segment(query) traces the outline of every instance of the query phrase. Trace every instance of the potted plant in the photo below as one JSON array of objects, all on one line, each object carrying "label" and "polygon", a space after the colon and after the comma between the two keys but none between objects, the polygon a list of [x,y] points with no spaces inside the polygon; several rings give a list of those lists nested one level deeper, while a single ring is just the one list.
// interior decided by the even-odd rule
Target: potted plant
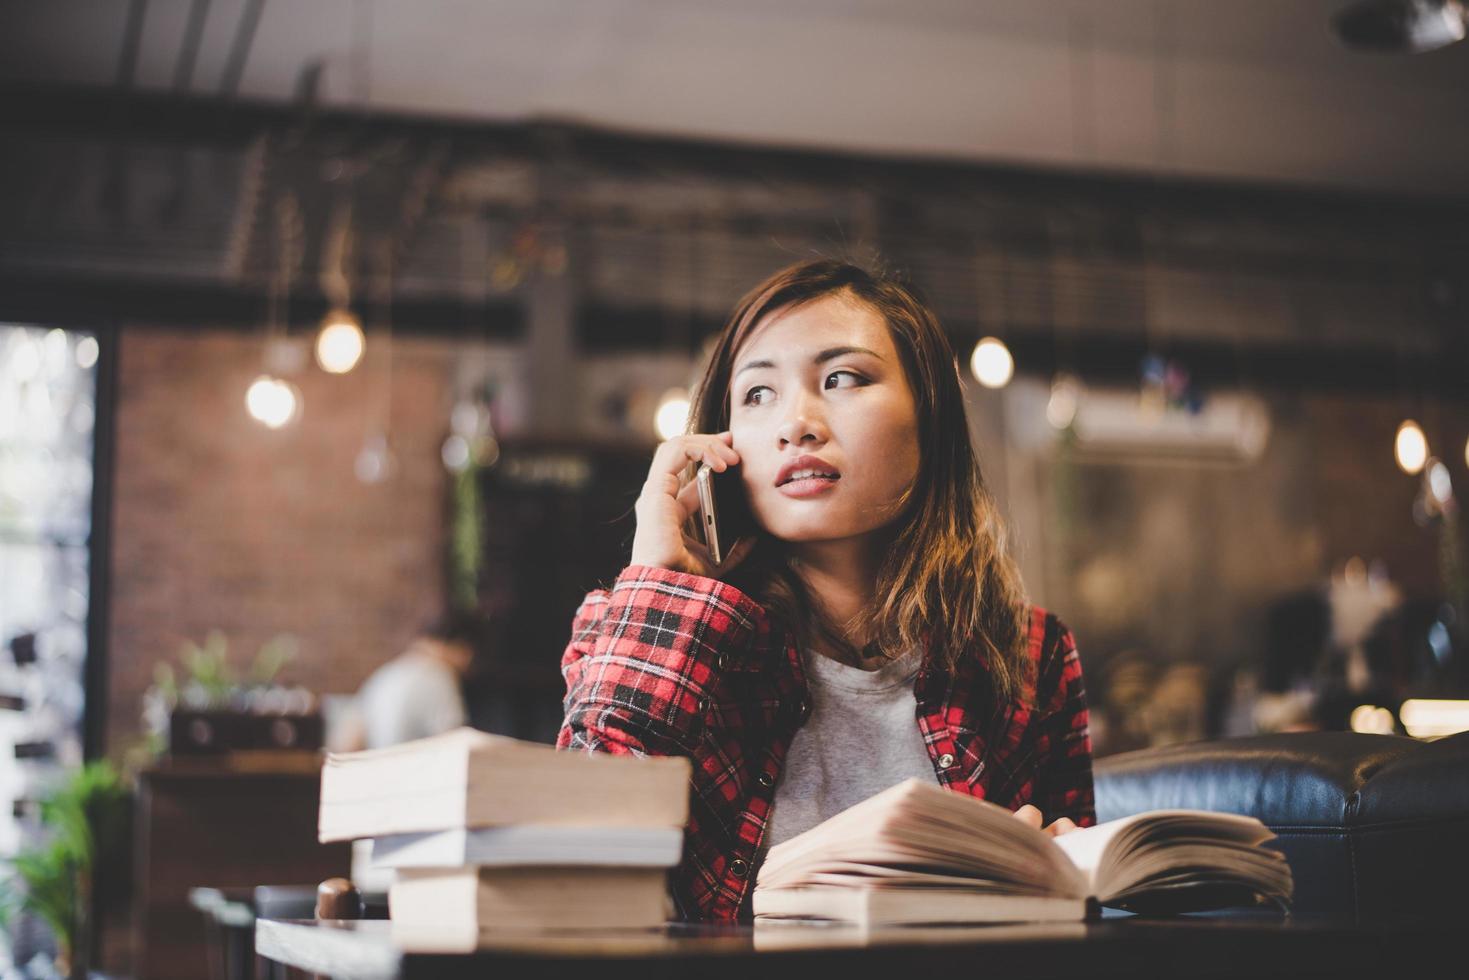
[{"label": "potted plant", "polygon": [[55,968],[59,976],[81,978],[87,976],[94,874],[100,855],[112,853],[118,844],[127,794],[117,770],[107,761],[95,761],[71,773],[58,788],[40,801],[40,820],[48,838],[40,845],[24,850],[11,860],[12,873],[0,886],[0,919],[7,924],[20,914],[34,914],[52,931],[57,949]]},{"label": "potted plant", "polygon": [[253,747],[314,747],[320,744],[321,721],[314,697],[302,687],[284,687],[276,680],[281,668],[296,654],[295,640],[283,634],[263,644],[248,669],[242,674],[228,662],[228,642],[222,631],[211,631],[202,646],[188,641],[181,651],[178,668],[164,660],[155,666],[154,682],[143,696],[143,722],[153,757],[169,752],[214,752]]}]

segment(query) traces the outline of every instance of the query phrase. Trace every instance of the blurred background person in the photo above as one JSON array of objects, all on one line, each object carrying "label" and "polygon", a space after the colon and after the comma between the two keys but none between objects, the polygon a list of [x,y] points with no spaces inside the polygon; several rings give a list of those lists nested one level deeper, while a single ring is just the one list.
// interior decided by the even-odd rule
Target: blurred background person
[{"label": "blurred background person", "polygon": [[450,611],[425,624],[406,649],[376,669],[362,685],[338,735],[332,740],[337,750],[376,749],[438,734],[469,723],[465,697],[465,682],[489,654],[488,625],[478,614]]}]

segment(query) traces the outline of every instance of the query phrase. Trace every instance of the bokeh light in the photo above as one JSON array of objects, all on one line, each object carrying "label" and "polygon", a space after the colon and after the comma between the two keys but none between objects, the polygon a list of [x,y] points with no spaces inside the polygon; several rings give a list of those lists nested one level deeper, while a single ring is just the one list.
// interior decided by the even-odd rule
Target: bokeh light
[{"label": "bokeh light", "polygon": [[1445,464],[1441,460],[1433,459],[1427,466],[1427,479],[1429,491],[1440,506],[1446,505],[1452,497],[1452,484],[1450,472]]},{"label": "bokeh light", "polygon": [[1057,376],[1053,383],[1046,410],[1047,420],[1051,426],[1059,430],[1065,430],[1073,424],[1080,403],[1081,391],[1080,383],[1075,377],[1067,374],[1062,374]]},{"label": "bokeh light", "polygon": [[82,337],[78,342],[75,351],[76,364],[80,367],[86,369],[96,364],[99,354],[99,344],[95,337]]},{"label": "bokeh light", "polygon": [[1388,735],[1394,734],[1395,726],[1392,711],[1382,707],[1364,704],[1359,706],[1352,711],[1350,718],[1350,729],[1355,732]]},{"label": "bokeh light", "polygon": [[1419,738],[1431,738],[1451,735],[1469,730],[1469,700],[1410,699],[1403,702],[1400,708],[1400,715],[1404,728],[1411,736]]},{"label": "bokeh light", "polygon": [[1416,474],[1422,470],[1427,460],[1428,448],[1425,435],[1416,421],[1410,419],[1403,422],[1398,429],[1395,440],[1395,455],[1397,464],[1405,473]]},{"label": "bokeh light", "polygon": [[287,424],[297,415],[299,408],[299,399],[291,384],[267,375],[261,375],[250,385],[246,395],[246,405],[251,417],[272,429],[279,429]]},{"label": "bokeh light", "polygon": [[365,348],[365,338],[357,318],[347,310],[333,309],[324,319],[316,341],[315,354],[318,365],[329,373],[342,374],[351,371],[361,359]]},{"label": "bokeh light", "polygon": [[666,391],[660,400],[655,417],[655,429],[660,439],[667,440],[684,433],[687,427],[690,408],[688,393],[683,388],[674,388]]},{"label": "bokeh light", "polygon": [[385,434],[375,433],[368,436],[354,461],[354,473],[361,483],[372,485],[387,481],[396,470],[396,458],[389,445]]},{"label": "bokeh light", "polygon": [[973,375],[985,387],[996,389],[1004,387],[1012,378],[1014,371],[1014,360],[1006,345],[996,337],[985,337],[978,342],[971,356],[970,364]]}]

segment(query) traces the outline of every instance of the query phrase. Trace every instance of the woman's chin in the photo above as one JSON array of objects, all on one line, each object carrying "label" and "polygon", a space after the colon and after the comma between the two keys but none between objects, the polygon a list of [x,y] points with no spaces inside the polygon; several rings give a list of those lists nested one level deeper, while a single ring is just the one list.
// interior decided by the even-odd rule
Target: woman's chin
[{"label": "woman's chin", "polygon": [[794,520],[760,521],[771,536],[781,541],[792,544],[830,542],[858,537],[869,533],[873,528],[855,526],[848,522],[832,520],[824,515],[815,515],[809,520]]}]

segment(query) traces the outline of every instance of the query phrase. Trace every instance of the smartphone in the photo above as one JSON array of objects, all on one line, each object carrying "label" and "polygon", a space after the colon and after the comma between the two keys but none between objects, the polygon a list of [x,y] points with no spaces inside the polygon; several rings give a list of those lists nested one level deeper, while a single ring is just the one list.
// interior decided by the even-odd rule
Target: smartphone
[{"label": "smartphone", "polygon": [[698,467],[695,478],[699,503],[699,521],[703,539],[713,562],[717,565],[722,563],[723,557],[714,488],[714,472],[708,464],[703,464]]}]

